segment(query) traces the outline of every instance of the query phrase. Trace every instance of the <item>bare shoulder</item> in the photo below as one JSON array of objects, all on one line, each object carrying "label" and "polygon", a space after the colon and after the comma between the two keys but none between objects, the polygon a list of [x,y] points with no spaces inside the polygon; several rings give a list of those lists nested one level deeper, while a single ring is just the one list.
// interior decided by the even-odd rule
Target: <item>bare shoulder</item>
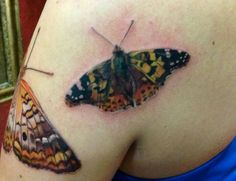
[{"label": "bare shoulder", "polygon": [[[98,1],[54,0],[47,2],[35,32],[27,54],[28,60],[16,91],[5,137],[4,148],[1,154],[0,169],[2,180],[42,180],[42,176],[47,180],[95,180],[100,181],[111,180],[117,169],[121,167],[125,171],[138,176],[155,178],[177,174],[187,170],[199,164],[198,159],[203,161],[209,155],[213,155],[227,144],[235,133],[233,118],[236,116],[233,110],[236,104],[232,99],[236,91],[236,87],[227,85],[233,85],[236,76],[233,70],[236,44],[235,31],[236,3],[217,1],[210,3],[195,1],[158,1],[153,0],[149,1],[140,0],[132,1],[112,1],[106,0]],[[180,163],[178,159],[187,160],[194,155],[189,165],[184,161]],[[184,170],[178,169],[166,171],[166,167],[187,168]],[[222,113],[223,107],[229,107],[226,117]],[[219,131],[218,126],[223,119],[227,121]],[[190,147],[196,147],[195,151],[189,152]],[[44,73],[53,71],[53,76]],[[191,145],[191,140],[195,141],[196,145]],[[165,164],[175,162],[174,166]],[[176,150],[175,154],[168,150]],[[155,172],[158,167],[161,172]],[[134,144],[138,147],[129,147]],[[92,28],[97,29],[95,33]],[[216,146],[220,142],[221,146]],[[134,24],[130,26],[133,20]]]}]

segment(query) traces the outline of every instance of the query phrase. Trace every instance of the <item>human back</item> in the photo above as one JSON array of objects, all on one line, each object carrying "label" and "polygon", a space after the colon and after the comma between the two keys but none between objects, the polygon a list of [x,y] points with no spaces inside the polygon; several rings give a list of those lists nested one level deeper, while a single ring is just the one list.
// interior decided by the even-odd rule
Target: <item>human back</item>
[{"label": "human back", "polygon": [[[23,78],[30,86],[51,123],[71,148],[81,162],[81,168],[75,172],[59,175],[47,170],[31,168],[17,160],[17,158],[2,151],[0,165],[0,178],[10,180],[20,180],[19,175],[25,180],[80,180],[87,181],[96,180],[101,181],[110,180],[118,169],[135,176],[146,178],[159,178],[177,175],[195,168],[208,160],[225,148],[235,135],[235,100],[236,87],[234,86],[236,74],[234,70],[236,41],[235,33],[236,5],[233,1],[224,2],[219,0],[210,2],[190,0],[174,1],[145,1],[141,0],[131,1],[112,1],[104,0],[96,2],[92,1],[47,1],[46,5],[36,29],[41,29],[30,60],[28,66],[47,71],[54,72],[53,77],[27,70]],[[122,47],[126,53],[136,50],[143,50],[169,48],[188,52],[191,57],[187,66],[173,72],[165,82],[165,84],[158,89],[156,94],[139,106],[113,113],[100,110],[97,106],[83,104],[73,107],[69,107],[64,103],[65,96],[72,85],[85,73],[98,64],[112,57],[113,47],[105,42],[102,38],[96,35],[90,28],[93,27],[113,42],[120,42],[132,19],[135,22],[124,42]],[[29,48],[33,46],[33,41]]]}]

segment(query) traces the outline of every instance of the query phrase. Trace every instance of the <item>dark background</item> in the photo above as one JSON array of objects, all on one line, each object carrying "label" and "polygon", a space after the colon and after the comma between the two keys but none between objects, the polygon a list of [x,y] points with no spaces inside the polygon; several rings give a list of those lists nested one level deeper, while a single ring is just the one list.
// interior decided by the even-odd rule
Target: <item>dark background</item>
[{"label": "dark background", "polygon": [[[23,49],[25,53],[26,51],[28,46],[30,42],[30,40],[34,30],[44,6],[46,0],[19,0],[20,22],[22,39]],[[0,104],[0,148],[1,146],[2,140],[8,114],[10,105],[10,101]]]}]

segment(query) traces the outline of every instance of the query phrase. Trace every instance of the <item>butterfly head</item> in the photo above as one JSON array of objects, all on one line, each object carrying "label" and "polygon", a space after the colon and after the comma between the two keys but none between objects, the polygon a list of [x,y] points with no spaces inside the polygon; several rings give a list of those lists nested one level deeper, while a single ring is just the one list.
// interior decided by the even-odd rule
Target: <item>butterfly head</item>
[{"label": "butterfly head", "polygon": [[116,56],[122,56],[124,53],[123,49],[119,46],[117,45],[115,45],[113,51],[113,55]]}]

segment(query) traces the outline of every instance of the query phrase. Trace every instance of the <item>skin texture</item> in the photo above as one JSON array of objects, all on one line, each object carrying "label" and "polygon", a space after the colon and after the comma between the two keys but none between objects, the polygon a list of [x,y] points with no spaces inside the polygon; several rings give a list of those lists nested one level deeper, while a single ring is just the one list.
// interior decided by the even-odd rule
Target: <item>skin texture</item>
[{"label": "skin texture", "polygon": [[[49,77],[28,70],[24,76],[51,122],[80,158],[82,162],[82,170],[71,174],[57,175],[49,171],[32,169],[18,161],[12,153],[10,157],[2,151],[0,163],[0,180],[25,180],[58,180],[109,181],[118,168],[132,175],[147,178],[158,178],[176,175],[190,170],[207,161],[223,149],[232,139],[235,135],[236,129],[235,125],[236,89],[235,83],[236,79],[235,63],[236,35],[236,5],[235,1],[211,0],[207,1],[187,0],[170,1],[164,0],[132,0],[128,1],[102,0],[98,1],[86,0],[49,0],[46,5],[38,25],[42,28],[29,65],[31,67],[54,72],[54,77]],[[112,47],[90,30],[91,25],[114,42],[119,42],[133,18],[135,20],[135,24],[122,46],[126,51],[166,47],[182,49],[191,54],[191,60],[186,68],[178,70],[166,82],[165,86],[161,88],[157,96],[137,108],[117,113],[105,113],[90,105],[84,105],[71,108],[67,107],[64,102],[64,96],[73,83],[89,69],[112,56]]]}]

